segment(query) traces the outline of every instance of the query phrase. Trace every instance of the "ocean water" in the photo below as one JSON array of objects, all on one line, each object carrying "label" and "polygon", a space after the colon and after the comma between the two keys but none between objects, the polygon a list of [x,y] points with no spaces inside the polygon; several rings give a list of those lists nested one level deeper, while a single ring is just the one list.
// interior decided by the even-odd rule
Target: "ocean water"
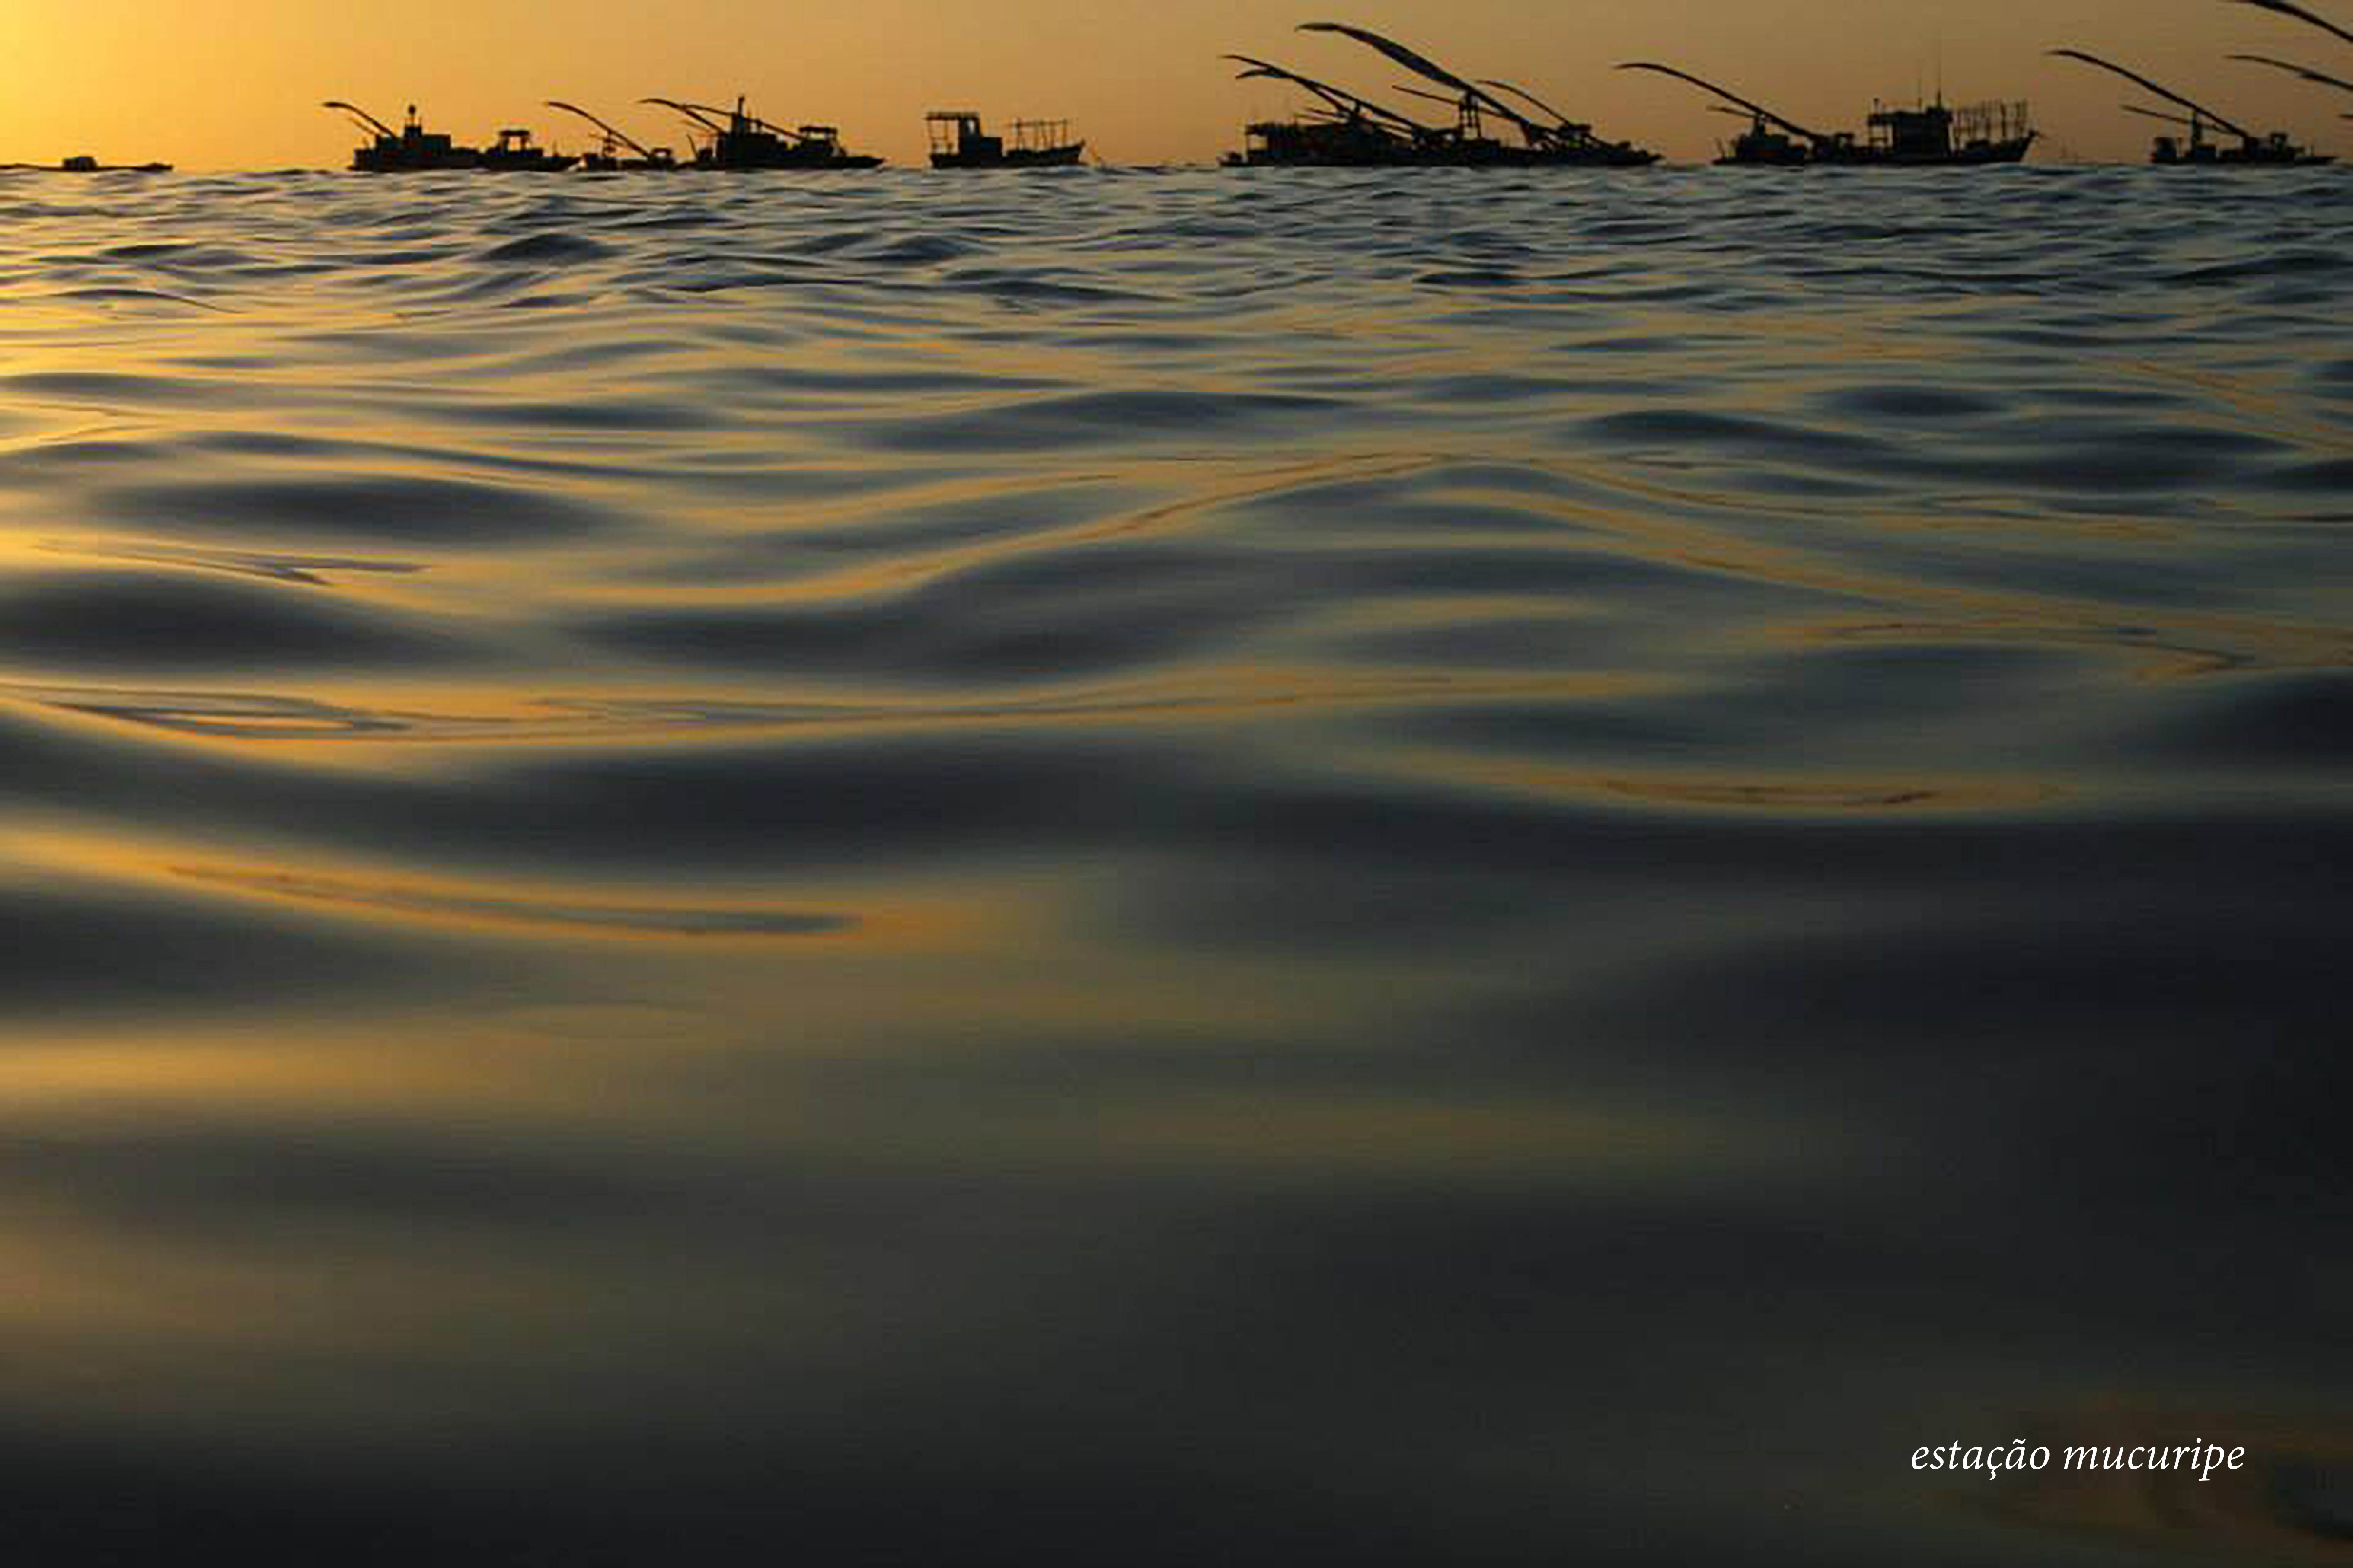
[{"label": "ocean water", "polygon": [[[2353,188],[2345,173],[2032,168],[1936,174],[1092,172],[1026,176],[0,179],[0,1527],[12,1562],[617,1563],[2066,1563],[2345,1561],[2353,1523],[2345,904],[2353,864]],[[2237,1472],[1954,1476],[1913,1469],[1919,1447],[2240,1445]]]}]

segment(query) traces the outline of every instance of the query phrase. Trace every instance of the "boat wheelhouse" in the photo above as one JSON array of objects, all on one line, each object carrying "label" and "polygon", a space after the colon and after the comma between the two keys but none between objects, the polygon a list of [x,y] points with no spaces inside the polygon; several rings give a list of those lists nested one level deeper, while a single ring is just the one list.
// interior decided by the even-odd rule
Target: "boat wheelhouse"
[{"label": "boat wheelhouse", "polygon": [[933,110],[925,115],[931,165],[936,169],[1024,168],[1075,165],[1082,160],[1085,142],[1071,138],[1068,120],[1014,120],[1008,125],[1009,138],[987,133],[978,113],[968,110]]}]

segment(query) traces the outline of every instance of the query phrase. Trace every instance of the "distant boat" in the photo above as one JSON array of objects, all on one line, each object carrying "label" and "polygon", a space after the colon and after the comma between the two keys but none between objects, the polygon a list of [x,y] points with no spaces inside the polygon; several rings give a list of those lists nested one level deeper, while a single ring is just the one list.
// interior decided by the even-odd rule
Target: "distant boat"
[{"label": "distant boat", "polygon": [[849,153],[840,146],[838,127],[812,123],[788,129],[748,114],[741,96],[733,110],[662,98],[649,98],[640,101],[672,109],[708,136],[693,152],[694,167],[722,170],[860,170],[877,167],[884,161],[878,156]]},{"label": "distant boat", "polygon": [[554,153],[535,145],[529,129],[509,128],[499,131],[495,145],[481,152],[480,166],[486,170],[503,172],[561,172],[578,161],[576,155]]},{"label": "distant boat", "polygon": [[[1658,154],[1628,142],[1603,141],[1588,124],[1572,121],[1524,89],[1503,81],[1472,82],[1405,46],[1366,29],[1339,23],[1308,23],[1300,30],[1337,33],[1365,45],[1416,74],[1451,90],[1442,94],[1406,86],[1396,90],[1445,104],[1455,112],[1453,125],[1430,124],[1360,95],[1250,56],[1225,56],[1246,68],[1237,78],[1287,81],[1318,99],[1319,106],[1289,121],[1255,121],[1245,127],[1245,148],[1221,160],[1228,166],[1504,167],[1639,167],[1656,162]],[[1490,89],[1509,93],[1550,118],[1550,122],[1531,118]],[[1488,119],[1499,120],[1517,132],[1517,142],[1488,134]]]},{"label": "distant boat", "polygon": [[408,106],[403,128],[397,132],[363,109],[343,100],[326,100],[322,107],[343,111],[372,135],[373,141],[353,150],[350,167],[353,172],[385,173],[479,168],[483,156],[479,149],[457,146],[448,135],[425,131],[414,104]]},{"label": "distant boat", "polygon": [[[2186,139],[2162,133],[2154,139],[2149,162],[2158,166],[2315,166],[2334,163],[2333,156],[2312,153],[2279,132],[2258,135],[2201,104],[2115,63],[2071,47],[2047,51],[2053,56],[2073,59],[2112,73],[2189,112],[2185,116],[2128,105],[2126,111],[2182,125],[2189,132]],[[2210,126],[2239,139],[2236,143],[2207,140]]]},{"label": "distant boat", "polygon": [[0,163],[0,173],[136,174],[160,174],[172,172],[174,166],[169,163],[153,162],[132,164],[103,164],[90,155],[75,155],[65,158],[56,164],[37,164],[20,163]]},{"label": "distant boat", "polygon": [[563,100],[546,100],[546,106],[580,117],[602,131],[604,139],[599,150],[581,156],[579,166],[586,172],[674,172],[681,167],[670,147],[648,147],[591,112]]},{"label": "distant boat", "polygon": [[494,146],[486,150],[455,144],[449,136],[425,131],[415,105],[408,106],[402,130],[396,132],[363,109],[343,100],[327,100],[322,107],[342,111],[373,136],[370,142],[353,150],[350,167],[353,172],[384,173],[478,169],[503,172],[557,172],[578,161],[575,155],[552,153],[534,144],[531,131],[512,127],[498,132]]},{"label": "distant boat", "polygon": [[986,133],[980,115],[971,110],[934,110],[924,116],[930,141],[930,163],[934,169],[1023,168],[1073,165],[1080,162],[1085,148],[1083,140],[1070,140],[1068,120],[1017,120],[1010,122],[1011,145],[1004,138]]},{"label": "distant boat", "polygon": [[1865,136],[1859,142],[1851,132],[1824,132],[1812,130],[1715,83],[1676,68],[1651,61],[1629,61],[1616,68],[1651,71],[1691,83],[1725,101],[1718,110],[1750,119],[1749,129],[1721,150],[1718,164],[1752,166],[1855,165],[1894,167],[1969,167],[2021,162],[2037,137],[2024,102],[1989,102],[1949,107],[1940,100],[1909,109],[1875,107],[1867,114]]}]

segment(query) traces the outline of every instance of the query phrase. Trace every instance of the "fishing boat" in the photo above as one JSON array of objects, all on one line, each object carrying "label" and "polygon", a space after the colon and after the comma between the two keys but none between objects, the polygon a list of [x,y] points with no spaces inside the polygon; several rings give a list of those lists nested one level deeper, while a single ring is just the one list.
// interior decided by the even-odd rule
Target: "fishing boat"
[{"label": "fishing boat", "polygon": [[[1494,79],[1475,81],[1392,39],[1348,23],[1301,23],[1299,30],[1338,34],[1366,46],[1426,80],[1450,89],[1442,94],[1414,87],[1398,87],[1398,91],[1445,104],[1453,110],[1453,124],[1430,124],[1362,96],[1251,56],[1225,56],[1245,67],[1236,79],[1261,79],[1291,82],[1320,100],[1303,118],[1248,124],[1244,149],[1223,159],[1229,165],[1534,167],[1537,166],[1635,167],[1655,163],[1658,154],[1628,142],[1604,141],[1588,123],[1573,121],[1525,89]],[[1517,135],[1514,142],[1489,133],[1487,120],[1498,120]],[[1506,92],[1547,119],[1535,119],[1498,95]]]},{"label": "fishing boat", "polygon": [[1009,123],[1010,140],[987,133],[980,116],[973,110],[934,110],[925,115],[932,166],[936,169],[1024,168],[1074,165],[1080,162],[1085,147],[1083,140],[1071,140],[1068,120],[1015,120]]},{"label": "fishing boat", "polygon": [[670,147],[648,147],[591,112],[564,100],[545,100],[546,106],[584,119],[603,133],[598,150],[581,155],[578,165],[584,172],[599,173],[629,172],[674,172],[681,167]]},{"label": "fishing boat", "polygon": [[1282,80],[1300,87],[1320,100],[1320,106],[1293,120],[1256,121],[1246,124],[1244,149],[1223,156],[1225,166],[1403,166],[1436,161],[1444,139],[1441,131],[1347,90],[1252,57],[1230,55],[1224,58],[1245,66],[1236,79],[1262,79]]},{"label": "fishing boat", "polygon": [[1658,73],[1690,83],[1723,100],[1715,110],[1749,120],[1749,129],[1719,150],[1718,164],[1752,166],[1855,165],[1894,167],[1969,167],[2020,163],[2038,136],[2024,102],[1993,101],[1949,107],[1941,100],[1907,109],[1875,104],[1866,116],[1864,134],[1815,131],[1714,82],[1672,66],[1651,61],[1627,61],[1616,68]]},{"label": "fishing boat", "polygon": [[495,145],[481,152],[480,168],[500,172],[560,172],[578,162],[576,155],[555,153],[537,146],[529,129],[508,128],[498,131]]},{"label": "fishing boat", "polygon": [[[2187,138],[2161,133],[2153,139],[2149,163],[2161,166],[2237,167],[2316,166],[2334,163],[2333,156],[2313,153],[2280,132],[2255,133],[2198,102],[2116,63],[2074,48],[2048,50],[2052,56],[2077,60],[2116,75],[2189,112],[2186,117],[2132,105],[2123,106],[2130,112],[2187,126]],[[2235,142],[2208,140],[2209,127],[2238,139]]]},{"label": "fishing boat", "polygon": [[699,130],[705,138],[694,145],[693,161],[696,167],[717,170],[859,170],[875,168],[884,161],[878,156],[849,153],[841,147],[838,127],[808,123],[791,129],[766,121],[747,112],[744,99],[740,96],[733,110],[663,98],[649,98],[640,101],[670,109],[689,121],[691,137]]},{"label": "fishing boat", "polygon": [[425,131],[414,103],[408,106],[403,128],[397,132],[362,108],[341,100],[326,100],[322,107],[343,112],[374,138],[353,152],[350,167],[353,172],[384,173],[480,168],[483,158],[480,149],[455,145],[449,136]]},{"label": "fishing boat", "polygon": [[23,163],[0,163],[0,173],[90,174],[160,174],[172,172],[174,166],[169,163],[153,162],[132,164],[101,163],[91,155],[68,156],[56,164],[37,164]]}]

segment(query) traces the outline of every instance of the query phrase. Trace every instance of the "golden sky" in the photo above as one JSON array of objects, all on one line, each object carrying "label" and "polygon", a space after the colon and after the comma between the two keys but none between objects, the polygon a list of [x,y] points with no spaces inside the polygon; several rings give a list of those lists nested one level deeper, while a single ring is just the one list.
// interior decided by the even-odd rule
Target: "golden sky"
[{"label": "golden sky", "polygon": [[[433,125],[472,143],[512,123],[576,150],[584,129],[539,105],[553,96],[595,108],[646,141],[682,143],[667,112],[634,104],[648,93],[721,102],[742,91],[770,119],[838,123],[851,148],[920,162],[925,109],[971,106],[990,118],[1069,116],[1107,162],[1205,162],[1238,143],[1242,121],[1288,112],[1294,96],[1268,83],[1235,83],[1220,52],[1254,53],[1397,103],[1398,69],[1345,38],[1292,32],[1300,20],[1343,19],[1387,32],[1469,74],[1510,78],[1599,129],[1691,160],[1735,122],[1706,112],[1702,95],[1664,79],[1608,68],[1623,58],[1659,58],[1725,82],[1811,126],[1858,126],[1873,96],[1903,100],[1942,81],[1948,99],[2027,98],[2049,141],[2037,153],[2137,159],[2153,127],[2117,110],[2132,89],[2041,51],[2068,44],[2113,58],[2260,129],[2281,128],[2326,150],[2353,153],[2353,98],[2221,58],[2233,50],[2277,55],[2353,77],[2353,47],[2290,20],[2215,0],[1351,0],[1332,9],[1248,0],[409,0],[385,6],[282,0],[8,0],[0,6],[0,160],[49,161],[81,152],[117,161],[166,159],[186,169],[341,167],[354,138],[318,100],[348,97],[390,121],[415,100]],[[2315,10],[2353,27],[2353,0],[2314,0]]]}]

